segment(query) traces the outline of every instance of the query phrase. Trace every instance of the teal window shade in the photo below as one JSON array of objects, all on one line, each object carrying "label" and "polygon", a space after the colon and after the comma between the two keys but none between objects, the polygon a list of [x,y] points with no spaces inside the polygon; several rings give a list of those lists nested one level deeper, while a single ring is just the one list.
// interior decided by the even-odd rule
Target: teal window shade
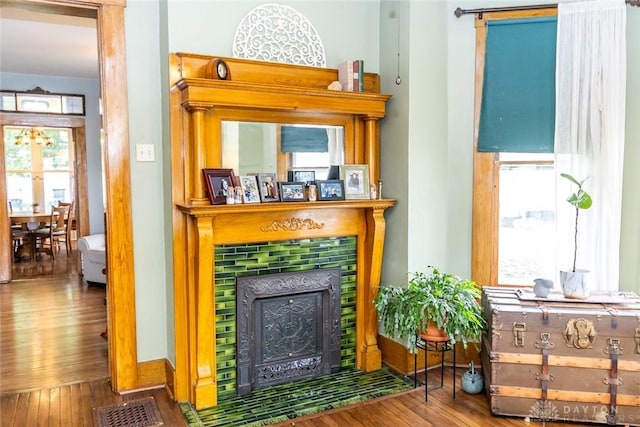
[{"label": "teal window shade", "polygon": [[328,136],[326,128],[314,127],[286,126],[281,126],[281,152],[328,152]]},{"label": "teal window shade", "polygon": [[487,31],[484,78],[478,141],[478,152],[511,152],[534,153],[553,152],[555,117],[555,66],[557,18],[553,17],[488,21]]}]

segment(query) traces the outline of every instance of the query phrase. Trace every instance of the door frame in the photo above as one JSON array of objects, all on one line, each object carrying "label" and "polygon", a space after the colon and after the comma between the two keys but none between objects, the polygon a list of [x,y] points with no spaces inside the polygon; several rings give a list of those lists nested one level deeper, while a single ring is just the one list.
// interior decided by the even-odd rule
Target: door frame
[{"label": "door frame", "polygon": [[[102,105],[102,126],[104,138],[103,156],[104,160],[106,212],[105,217],[107,230],[106,235],[107,290],[109,375],[113,391],[120,392],[136,389],[138,384],[133,239],[131,207],[130,166],[125,27],[124,11],[127,0],[24,0],[11,4],[48,13],[95,17],[97,22],[97,32],[100,85]],[[0,205],[0,227],[9,228],[8,215],[1,212],[8,210],[6,201]],[[7,255],[0,251],[1,262],[6,262]],[[4,174],[4,160],[0,164],[0,173]],[[0,242],[1,246],[9,248],[9,242]]]}]

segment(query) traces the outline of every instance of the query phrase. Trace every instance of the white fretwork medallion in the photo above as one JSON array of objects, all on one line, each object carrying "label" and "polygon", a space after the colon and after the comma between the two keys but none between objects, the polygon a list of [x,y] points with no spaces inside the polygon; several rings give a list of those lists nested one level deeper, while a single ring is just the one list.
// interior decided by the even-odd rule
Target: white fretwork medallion
[{"label": "white fretwork medallion", "polygon": [[322,67],[326,67],[326,60],[324,48],[321,40],[314,27],[308,19],[291,7],[277,4],[265,4],[250,11],[241,21],[236,31],[233,44],[233,53],[234,57]]}]

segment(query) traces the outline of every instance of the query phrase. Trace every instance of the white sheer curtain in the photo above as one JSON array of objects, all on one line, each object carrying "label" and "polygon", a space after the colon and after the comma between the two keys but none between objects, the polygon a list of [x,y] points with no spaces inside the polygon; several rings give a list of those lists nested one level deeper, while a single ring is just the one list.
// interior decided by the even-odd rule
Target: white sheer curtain
[{"label": "white sheer curtain", "polygon": [[573,240],[575,209],[566,202],[566,197],[578,189],[558,175],[562,172],[569,173],[579,180],[588,177],[583,188],[592,196],[593,204],[590,210],[580,210],[578,239],[577,266],[591,270],[591,290],[619,290],[619,254],[623,158],[624,150],[626,75],[626,9],[624,0],[600,0],[558,4],[557,62],[556,67],[556,121],[555,142],[557,179],[558,269],[569,269],[573,261]]}]

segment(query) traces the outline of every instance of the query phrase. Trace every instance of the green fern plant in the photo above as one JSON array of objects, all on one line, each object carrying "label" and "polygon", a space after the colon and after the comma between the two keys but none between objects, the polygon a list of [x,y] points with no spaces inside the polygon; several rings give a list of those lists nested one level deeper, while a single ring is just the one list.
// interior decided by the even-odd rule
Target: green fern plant
[{"label": "green fern plant", "polygon": [[381,286],[373,302],[386,335],[408,340],[408,346],[411,352],[416,352],[416,334],[426,329],[427,324],[430,320],[447,333],[453,345],[459,339],[466,350],[468,342],[478,343],[487,326],[481,306],[477,303],[482,291],[473,281],[464,279],[454,275],[440,272],[437,268],[429,265],[430,273],[413,273],[405,286]]}]

